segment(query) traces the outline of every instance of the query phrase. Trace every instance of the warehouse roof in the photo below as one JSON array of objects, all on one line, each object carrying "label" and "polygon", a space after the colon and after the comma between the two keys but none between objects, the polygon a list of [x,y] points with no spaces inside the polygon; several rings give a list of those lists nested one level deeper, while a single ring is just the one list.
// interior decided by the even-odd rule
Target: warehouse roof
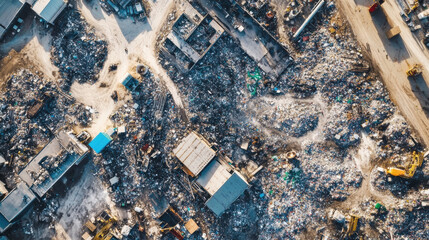
[{"label": "warehouse roof", "polygon": [[96,138],[92,140],[89,144],[89,145],[96,153],[100,153],[112,140],[112,138],[107,134],[103,132],[100,132],[96,137]]},{"label": "warehouse roof", "polygon": [[29,188],[26,184],[21,182],[17,186],[17,187],[8,194],[0,203],[0,212],[2,216],[4,216],[7,221],[11,222],[23,211],[29,206],[36,197],[35,195]]},{"label": "warehouse roof", "polygon": [[173,151],[174,154],[185,166],[194,176],[197,176],[207,165],[215,156],[215,152],[208,144],[206,140],[199,136],[195,132],[191,132],[188,136],[184,138],[178,146]]},{"label": "warehouse roof", "polygon": [[197,183],[203,187],[210,195],[214,195],[231,176],[232,174],[228,172],[228,170],[221,164],[217,161],[213,160],[201,173],[198,179],[197,178]]},{"label": "warehouse roof", "polygon": [[19,174],[20,178],[27,183],[34,192],[40,197],[41,197],[66,173],[72,166],[77,164],[85,157],[89,150],[86,146],[82,144],[76,139],[72,133],[67,133],[62,131],[34,157]]},{"label": "warehouse roof", "polygon": [[6,30],[11,24],[23,6],[23,3],[18,0],[1,0],[0,3],[0,37],[4,34]]},{"label": "warehouse roof", "polygon": [[37,0],[33,6],[33,10],[41,17],[48,22],[52,24],[54,21],[66,6],[66,3],[62,0]]},{"label": "warehouse roof", "polygon": [[216,215],[220,216],[248,187],[247,182],[239,173],[235,172],[232,175],[209,200],[205,203],[207,207],[209,207]]}]

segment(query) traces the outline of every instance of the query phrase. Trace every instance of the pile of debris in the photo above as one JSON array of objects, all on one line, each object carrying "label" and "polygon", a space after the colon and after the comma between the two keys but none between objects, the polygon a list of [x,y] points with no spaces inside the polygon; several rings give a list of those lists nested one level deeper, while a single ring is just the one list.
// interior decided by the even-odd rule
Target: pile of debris
[{"label": "pile of debris", "polygon": [[136,19],[142,21],[146,19],[146,11],[145,7],[142,3],[142,0],[99,0],[101,7],[109,14],[113,13],[117,14],[120,18],[125,18],[130,17],[134,23]]},{"label": "pile of debris", "polygon": [[102,68],[108,52],[106,41],[100,39],[95,33],[94,29],[91,29],[77,10],[73,8],[68,8],[56,24],[53,32],[53,36],[51,54],[53,63],[58,67],[62,78],[59,84],[63,90],[68,91],[73,82],[83,83],[87,82],[93,84],[98,80],[98,74]]},{"label": "pile of debris", "polygon": [[[54,84],[28,70],[22,69],[13,74],[8,81],[6,91],[0,99],[0,123],[3,127],[0,130],[0,153],[10,161],[10,165],[17,174],[36,152],[38,148],[47,144],[55,131],[64,127],[72,127],[78,125],[82,127],[87,126],[92,119],[92,115],[89,108],[75,102],[75,100],[59,91]],[[13,186],[16,182],[11,179],[7,183],[8,187]]]},{"label": "pile of debris", "polygon": [[163,88],[159,81],[150,73],[145,76],[141,82],[132,93],[132,99],[128,101],[109,117],[114,124],[114,128],[110,132],[115,138],[103,152],[94,159],[99,169],[98,173],[101,177],[110,187],[112,200],[120,206],[132,206],[141,198],[142,190],[155,186],[160,182],[165,182],[169,175],[167,169],[164,164],[169,164],[161,160],[166,159],[171,151],[173,144],[177,141],[177,137],[171,138],[171,135],[176,135],[173,128],[180,129],[179,125],[180,121],[177,117],[172,117],[177,115],[172,99]]},{"label": "pile of debris", "polygon": [[[319,115],[321,115],[321,111],[320,106],[307,102],[302,102],[296,99],[278,98],[270,98],[266,97],[261,99],[253,99],[246,104],[247,112],[252,114],[257,122],[256,125],[261,125],[266,129],[273,129],[285,133],[285,136],[300,137],[306,135],[309,131],[313,131],[318,125],[319,119]],[[306,112],[306,115],[301,113]]]}]

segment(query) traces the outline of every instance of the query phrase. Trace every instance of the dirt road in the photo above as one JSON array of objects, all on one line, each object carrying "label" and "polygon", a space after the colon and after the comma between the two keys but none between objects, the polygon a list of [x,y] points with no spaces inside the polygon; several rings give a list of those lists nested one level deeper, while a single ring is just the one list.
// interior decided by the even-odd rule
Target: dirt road
[{"label": "dirt road", "polygon": [[[134,23],[129,19],[120,19],[113,14],[109,15],[104,12],[101,8],[98,1],[93,1],[91,4],[84,1],[78,1],[78,8],[89,25],[94,28],[99,35],[107,41],[109,46],[108,55],[103,68],[100,73],[98,82],[93,85],[76,83],[72,85],[71,93],[78,101],[88,105],[95,109],[98,114],[89,131],[92,135],[104,130],[111,125],[109,116],[115,109],[123,104],[123,100],[116,103],[110,97],[114,90],[118,91],[121,99],[126,100],[130,96],[121,85],[121,81],[127,72],[134,70],[129,68],[139,62],[143,63],[150,67],[153,74],[161,79],[171,93],[177,107],[183,107],[177,87],[162,68],[158,62],[155,50],[155,44],[159,31],[165,22],[169,13],[174,6],[174,1],[170,0],[161,0],[151,4],[151,15],[146,22],[140,22]],[[108,71],[108,67],[112,64],[118,64],[118,70],[112,73]],[[108,86],[103,88],[99,87],[102,83]]]},{"label": "dirt road", "polygon": [[[429,80],[429,56],[428,52],[421,43],[416,40],[411,32],[399,15],[400,11],[395,1],[386,1],[382,6],[390,21],[401,28],[400,36],[394,39],[388,40],[384,32],[390,28],[382,11],[375,16],[371,16],[368,11],[368,7],[374,2],[369,0],[357,0],[353,1],[345,0],[337,0],[338,7],[350,24],[353,31],[357,39],[363,48],[373,60],[373,64],[377,67],[385,85],[389,92],[392,99],[410,124],[418,134],[422,142],[429,147],[429,122],[428,118],[429,114],[429,90],[428,86]],[[417,63],[423,64],[424,68],[422,76],[414,78],[407,78],[405,71],[411,66]]]}]

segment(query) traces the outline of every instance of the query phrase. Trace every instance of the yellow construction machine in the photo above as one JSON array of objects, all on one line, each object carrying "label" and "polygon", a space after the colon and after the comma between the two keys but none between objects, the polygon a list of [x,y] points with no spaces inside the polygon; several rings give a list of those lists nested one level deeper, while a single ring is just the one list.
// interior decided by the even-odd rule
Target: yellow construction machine
[{"label": "yellow construction machine", "polygon": [[96,234],[93,239],[94,240],[108,240],[112,239],[113,236],[110,230],[114,223],[116,223],[116,219],[113,217],[112,217],[105,212],[103,212],[102,215],[103,216],[100,220],[101,224],[104,224],[104,226],[100,228],[100,229]]},{"label": "yellow construction machine", "polygon": [[351,216],[350,214],[347,230],[346,232],[347,236],[351,236],[357,229],[358,222],[359,218],[359,216],[352,214]]},{"label": "yellow construction machine", "polygon": [[415,64],[414,66],[406,71],[407,76],[409,77],[413,77],[418,75],[422,73],[422,65],[420,64]]},{"label": "yellow construction machine", "polygon": [[409,12],[410,13],[416,9],[418,6],[419,8],[419,1],[418,0],[414,0],[414,4],[410,7]]},{"label": "yellow construction machine", "polygon": [[393,176],[398,176],[404,178],[411,178],[414,176],[416,169],[422,165],[423,159],[423,153],[413,151],[411,161],[408,165],[403,168],[391,167],[390,167],[386,169],[386,173],[389,174]]}]

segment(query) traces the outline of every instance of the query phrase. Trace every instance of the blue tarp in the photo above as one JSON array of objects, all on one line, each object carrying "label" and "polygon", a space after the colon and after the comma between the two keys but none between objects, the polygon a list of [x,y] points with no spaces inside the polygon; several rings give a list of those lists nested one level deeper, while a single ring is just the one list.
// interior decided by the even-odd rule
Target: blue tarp
[{"label": "blue tarp", "polygon": [[103,132],[100,132],[89,144],[89,145],[96,153],[100,153],[112,140],[112,139],[109,135]]}]

